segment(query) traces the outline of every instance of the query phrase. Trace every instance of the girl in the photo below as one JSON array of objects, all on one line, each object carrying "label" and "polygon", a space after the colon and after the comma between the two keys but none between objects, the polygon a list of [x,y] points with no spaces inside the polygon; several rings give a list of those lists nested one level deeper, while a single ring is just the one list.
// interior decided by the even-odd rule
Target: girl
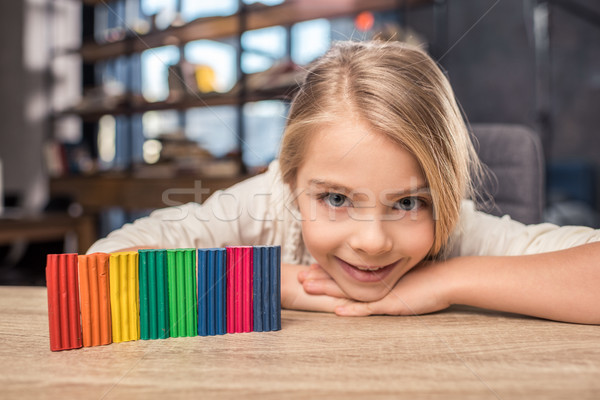
[{"label": "girl", "polygon": [[442,310],[452,304],[463,304],[577,323],[600,323],[600,232],[584,227],[559,227],[548,224],[526,226],[507,217],[499,218],[474,210],[472,182],[480,176],[481,168],[449,83],[434,61],[420,49],[395,42],[340,42],[311,66],[291,105],[279,159],[271,164],[267,172],[211,196],[202,206],[195,203],[159,210],[114,232],[92,246],[89,252],[110,252],[142,248],[221,247],[227,245],[281,244],[282,248],[282,305],[287,308],[334,312],[341,316],[376,314],[412,315]]}]

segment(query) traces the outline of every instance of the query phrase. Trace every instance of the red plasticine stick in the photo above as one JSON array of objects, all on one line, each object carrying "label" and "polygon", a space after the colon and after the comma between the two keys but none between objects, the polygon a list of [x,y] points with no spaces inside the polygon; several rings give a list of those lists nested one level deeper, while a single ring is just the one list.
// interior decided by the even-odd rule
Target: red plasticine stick
[{"label": "red plasticine stick", "polygon": [[242,263],[242,275],[241,273],[243,294],[242,303],[242,314],[243,321],[242,332],[253,332],[253,247],[245,247],[241,249]]},{"label": "red plasticine stick", "polygon": [[234,286],[235,290],[234,295],[234,303],[235,327],[234,332],[238,333],[242,332],[242,316],[243,310],[242,305],[243,299],[242,276],[242,265],[243,261],[241,248],[235,248],[234,269]]},{"label": "red plasticine stick", "polygon": [[227,248],[227,332],[232,333],[251,332],[253,327],[253,292],[252,261],[253,255],[251,246],[233,246]]},{"label": "red plasticine stick", "polygon": [[52,351],[78,348],[82,347],[82,335],[81,330],[78,285],[77,254],[51,254],[47,256],[46,277],[47,281],[50,346]]}]

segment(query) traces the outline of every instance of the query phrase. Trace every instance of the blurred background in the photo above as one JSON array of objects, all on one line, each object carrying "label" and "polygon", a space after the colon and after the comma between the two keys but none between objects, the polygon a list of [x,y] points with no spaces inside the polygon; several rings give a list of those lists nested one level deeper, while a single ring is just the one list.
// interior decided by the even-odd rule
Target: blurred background
[{"label": "blurred background", "polygon": [[0,3],[0,226],[0,284],[44,284],[43,271],[46,253],[84,252],[91,243],[126,222],[148,214],[152,209],[202,199],[199,185],[212,190],[226,187],[262,170],[276,157],[290,98],[306,64],[323,54],[335,40],[367,40],[375,37],[421,44],[445,69],[469,123],[519,124],[532,129],[541,141],[545,162],[545,195],[543,221],[599,227],[600,109],[600,3],[593,0],[553,1],[531,0],[329,0],[202,0],[26,0]]}]

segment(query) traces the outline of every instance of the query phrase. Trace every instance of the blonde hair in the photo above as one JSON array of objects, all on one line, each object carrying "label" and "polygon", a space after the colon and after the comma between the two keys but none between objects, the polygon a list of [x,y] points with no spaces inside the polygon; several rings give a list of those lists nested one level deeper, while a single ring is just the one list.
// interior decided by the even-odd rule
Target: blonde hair
[{"label": "blonde hair", "polygon": [[480,167],[470,136],[449,83],[441,69],[425,52],[417,47],[397,42],[336,42],[328,52],[309,67],[307,74],[292,102],[282,142],[279,160],[284,181],[294,189],[298,169],[301,165],[312,134],[318,127],[331,122],[344,115],[355,116],[409,151],[418,160],[430,189],[433,203],[435,226],[435,237],[429,256],[433,257],[442,255],[451,234],[458,220],[462,199],[472,195],[471,172],[478,174]]}]

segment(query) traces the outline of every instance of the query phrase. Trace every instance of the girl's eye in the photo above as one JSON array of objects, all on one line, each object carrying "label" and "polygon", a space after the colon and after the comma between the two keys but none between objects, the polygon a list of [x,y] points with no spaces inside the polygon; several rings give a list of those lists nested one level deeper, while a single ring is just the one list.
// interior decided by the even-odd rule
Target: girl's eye
[{"label": "girl's eye", "polygon": [[420,208],[424,205],[424,201],[421,199],[417,197],[407,197],[400,200],[396,203],[396,208],[400,210],[407,211],[412,211]]},{"label": "girl's eye", "polygon": [[324,198],[328,205],[329,205],[333,207],[340,207],[344,206],[348,202],[348,198],[344,195],[337,193],[329,193],[324,196]]}]

